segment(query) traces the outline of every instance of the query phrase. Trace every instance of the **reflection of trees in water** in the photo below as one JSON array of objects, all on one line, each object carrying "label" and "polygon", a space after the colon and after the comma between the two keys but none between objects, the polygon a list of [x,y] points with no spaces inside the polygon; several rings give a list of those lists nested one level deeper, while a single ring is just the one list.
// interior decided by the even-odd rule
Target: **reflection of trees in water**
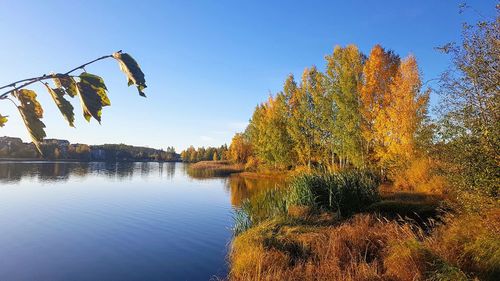
[{"label": "reflection of trees in water", "polygon": [[176,163],[172,162],[159,162],[158,165],[159,165],[158,169],[159,173],[159,177],[161,178],[165,175],[167,179],[171,180],[174,176],[176,167]]},{"label": "reflection of trees in water", "polygon": [[[151,162],[89,162],[4,162],[0,164],[0,183],[14,183],[19,182],[24,179],[29,180],[37,180],[41,182],[64,182],[71,178],[84,178],[88,176],[98,176],[121,180],[126,180],[138,176],[142,178],[152,176],[161,178],[172,179],[176,173],[176,169],[180,169],[181,174],[197,180],[212,180],[215,178],[205,177],[209,175],[196,175],[194,176],[187,172],[188,165],[168,162],[163,163]],[[234,174],[224,179],[226,187],[231,197],[231,205],[238,207],[246,199],[250,199],[260,193],[267,190],[285,185],[282,179],[270,178],[249,178]]]},{"label": "reflection of trees in water", "polygon": [[39,169],[37,172],[38,178],[42,181],[65,181],[68,179],[69,173],[69,168],[68,166],[61,163],[53,163],[50,165],[42,165],[44,164],[39,165]]},{"label": "reflection of trees in water", "polygon": [[150,171],[150,167],[149,162],[141,162],[139,168],[140,166],[140,173],[142,177],[147,177],[149,175]]},{"label": "reflection of trees in water", "polygon": [[0,182],[17,182],[25,178],[36,178],[43,182],[58,181],[64,181],[68,179],[70,172],[70,170],[74,170],[64,163],[0,163]]},{"label": "reflection of trees in water", "polygon": [[281,179],[275,178],[250,178],[242,176],[236,174],[229,177],[226,182],[226,188],[229,189],[231,197],[231,204],[236,207],[240,206],[242,202],[255,196],[267,190],[274,188],[280,188],[285,186],[285,182]]},{"label": "reflection of trees in water", "polygon": [[187,168],[185,171],[189,177],[200,180],[218,178],[225,178],[230,175],[226,172],[222,172],[214,170],[204,169],[191,169]]},{"label": "reflection of trees in water", "polygon": [[88,172],[81,177],[86,177],[89,173],[95,175],[105,176],[110,178],[123,179],[129,178],[133,177],[134,171],[134,167],[135,163],[131,162],[92,162],[88,163],[89,167],[86,172]]},{"label": "reflection of trees in water", "polygon": [[0,182],[18,182],[24,179],[37,179],[42,182],[62,181],[66,181],[71,177],[78,177],[83,178],[91,175],[95,175],[118,179],[129,179],[138,175],[142,177],[146,177],[153,173],[157,172],[161,175],[166,174],[167,179],[171,179],[175,173],[176,163],[151,163],[143,162],[139,163],[129,162],[92,162],[88,163],[66,162],[5,162],[0,164]]}]

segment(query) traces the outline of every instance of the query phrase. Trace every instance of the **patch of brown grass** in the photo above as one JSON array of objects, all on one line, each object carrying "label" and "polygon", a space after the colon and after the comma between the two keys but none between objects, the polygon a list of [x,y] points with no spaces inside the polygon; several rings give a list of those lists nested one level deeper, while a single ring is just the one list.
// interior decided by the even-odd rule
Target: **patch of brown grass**
[{"label": "patch of brown grass", "polygon": [[229,161],[201,161],[190,165],[189,167],[193,169],[207,169],[205,170],[214,169],[218,169],[222,168],[226,169],[230,169],[230,168],[235,170],[242,171],[242,165],[236,164],[234,164]]},{"label": "patch of brown grass", "polygon": [[463,215],[459,217],[448,217],[445,225],[440,226],[430,235],[425,233],[415,225],[382,219],[373,215],[358,215],[342,223],[330,222],[328,226],[310,218],[306,221],[299,221],[294,219],[266,221],[237,236],[233,242],[230,254],[231,269],[229,276],[230,280],[413,280],[467,280],[477,278],[481,280],[497,280],[500,273],[500,241],[497,237],[500,229],[500,212],[498,210],[482,215]]},{"label": "patch of brown grass", "polygon": [[391,280],[386,278],[384,260],[391,243],[415,238],[415,234],[408,227],[385,221],[381,221],[370,215],[359,215],[338,226],[319,226],[297,225],[291,223],[275,222],[267,222],[251,229],[236,238],[233,242],[231,256],[231,269],[230,276],[231,280]]},{"label": "patch of brown grass", "polygon": [[214,177],[227,176],[234,173],[239,173],[243,171],[243,165],[239,164],[234,164],[228,161],[201,161],[193,164],[190,164],[187,171],[190,176],[197,178],[203,178]]},{"label": "patch of brown grass", "polygon": [[463,271],[481,277],[481,280],[500,280],[500,208],[494,208],[481,213],[476,213],[446,218],[446,224],[442,227],[437,229],[433,234],[426,242],[428,246],[448,263],[459,268]]}]

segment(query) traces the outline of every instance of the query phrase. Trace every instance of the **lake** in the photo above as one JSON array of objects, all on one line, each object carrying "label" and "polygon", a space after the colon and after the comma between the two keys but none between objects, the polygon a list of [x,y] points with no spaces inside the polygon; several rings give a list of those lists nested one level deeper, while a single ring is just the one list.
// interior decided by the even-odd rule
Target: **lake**
[{"label": "lake", "polygon": [[231,241],[234,209],[245,199],[262,187],[273,186],[272,182],[246,179],[236,176],[225,178],[192,178],[187,172],[185,163],[101,163],[25,162],[0,162],[0,280],[209,280],[215,276],[224,277],[228,271],[227,252]]}]

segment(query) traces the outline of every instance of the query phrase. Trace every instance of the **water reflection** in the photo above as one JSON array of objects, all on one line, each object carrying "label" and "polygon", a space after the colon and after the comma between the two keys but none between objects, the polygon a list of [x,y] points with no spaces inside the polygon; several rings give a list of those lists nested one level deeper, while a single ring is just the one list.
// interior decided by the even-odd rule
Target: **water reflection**
[{"label": "water reflection", "polygon": [[[232,235],[231,230],[234,224],[234,209],[240,206],[245,199],[253,197],[270,188],[282,186],[281,181],[276,179],[255,179],[234,175],[223,178],[194,177],[187,173],[189,166],[181,163],[131,162],[117,163],[93,162],[89,163],[67,162],[0,162],[0,227],[0,280],[207,280],[214,275],[223,277],[227,271],[226,250]],[[42,188],[46,182],[50,188]]]},{"label": "water reflection", "polygon": [[[194,180],[203,181],[215,180],[215,177],[210,177],[206,175],[193,174],[188,168],[188,165],[176,165],[176,163],[167,162],[163,163],[149,162],[122,162],[118,163],[106,162],[0,162],[0,183],[18,183],[24,180],[28,181],[49,182],[66,182],[73,178],[84,178],[88,176],[100,176],[120,181],[128,180],[138,177],[145,180],[149,177],[159,177],[169,180],[173,179],[177,168],[182,175]],[[237,208],[246,199],[256,195],[261,192],[273,188],[284,186],[283,180],[272,178],[255,178],[243,177],[237,174],[233,174],[228,177],[223,177],[224,186],[230,195],[231,205]]]},{"label": "water reflection", "polygon": [[31,181],[36,180],[40,182],[63,182],[67,181],[72,177],[83,178],[90,175],[97,176],[106,176],[104,177],[120,180],[126,180],[138,176],[146,178],[152,175],[172,179],[174,176],[176,163],[137,162],[139,163],[129,162],[112,163],[110,162],[0,162],[0,182],[5,183],[17,183],[23,180],[27,180]]},{"label": "water reflection", "polygon": [[226,183],[226,187],[229,191],[231,196],[231,204],[235,207],[239,207],[246,199],[250,199],[267,190],[275,188],[279,188],[284,187],[285,183],[282,179],[276,178],[254,178],[241,176],[237,174],[234,174],[227,178]]},{"label": "water reflection", "polygon": [[200,181],[187,177],[182,163],[130,163],[22,162],[0,162],[0,228],[0,280],[208,280],[215,275],[223,277],[227,271],[226,254],[228,244],[232,236],[233,213],[228,192],[223,179]]}]

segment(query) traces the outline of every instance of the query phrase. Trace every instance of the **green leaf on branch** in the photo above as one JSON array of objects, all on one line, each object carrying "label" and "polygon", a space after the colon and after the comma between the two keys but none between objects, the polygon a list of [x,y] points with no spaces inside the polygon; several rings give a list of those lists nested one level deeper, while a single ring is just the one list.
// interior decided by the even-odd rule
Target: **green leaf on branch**
[{"label": "green leaf on branch", "polygon": [[76,82],[71,76],[64,74],[56,74],[58,78],[53,78],[54,84],[55,84],[57,88],[63,88],[68,95],[72,97],[76,96],[77,95]]},{"label": "green leaf on branch", "polygon": [[98,76],[84,72],[80,76],[80,82],[77,83],[77,87],[81,102],[84,116],[87,121],[90,121],[91,117],[95,118],[100,124],[101,120],[102,108],[110,105],[110,101],[107,95],[107,89],[102,78]]},{"label": "green leaf on branch", "polygon": [[128,85],[136,85],[139,93],[141,96],[146,97],[145,93],[143,92],[146,87],[145,76],[138,64],[129,54],[117,52],[112,55],[119,62],[120,68],[126,75],[128,79]]},{"label": "green leaf on branch", "polygon": [[8,119],[7,117],[9,116],[4,116],[0,114],[0,127],[4,127],[5,123],[9,120]]},{"label": "green leaf on branch", "polygon": [[36,99],[37,95],[34,91],[25,89],[21,89],[21,90],[14,92],[14,94],[20,102],[20,106],[17,107],[21,115],[25,125],[30,135],[30,136],[38,151],[42,154],[40,144],[46,135],[45,130],[44,132],[45,124],[39,119],[43,118],[43,110],[40,104]]},{"label": "green leaf on branch", "polygon": [[103,106],[107,106],[111,105],[110,101],[107,95],[107,88],[105,85],[104,81],[101,77],[85,72],[83,72],[80,76],[80,83],[84,83],[90,85],[97,93],[100,97],[102,101]]},{"label": "green leaf on branch", "polygon": [[70,102],[68,101],[64,98],[65,92],[63,88],[57,88],[53,89],[46,84],[45,85],[46,87],[52,97],[52,98],[59,109],[64,118],[66,119],[69,124],[69,126],[74,127],[74,109]]},{"label": "green leaf on branch", "polygon": [[107,90],[107,88],[105,85],[104,81],[101,77],[87,72],[82,72],[79,77],[86,83],[88,83],[92,85],[93,87],[97,88],[101,88],[105,90]]}]

